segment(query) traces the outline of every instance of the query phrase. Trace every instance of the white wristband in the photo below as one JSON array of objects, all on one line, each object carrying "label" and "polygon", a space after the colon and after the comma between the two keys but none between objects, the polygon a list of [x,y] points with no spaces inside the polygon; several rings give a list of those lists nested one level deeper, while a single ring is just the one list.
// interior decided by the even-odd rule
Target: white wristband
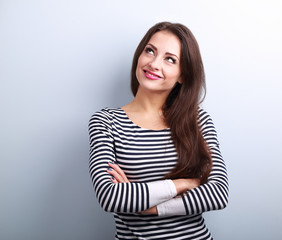
[{"label": "white wristband", "polygon": [[175,215],[186,215],[186,211],[184,205],[182,197],[181,198],[180,196],[173,199],[167,201],[158,205],[157,206],[158,216],[170,216]]},{"label": "white wristband", "polygon": [[171,199],[177,195],[177,191],[175,186],[172,180],[163,180],[159,181],[147,183],[149,189],[150,203],[150,207],[156,206],[157,205],[161,203]]}]

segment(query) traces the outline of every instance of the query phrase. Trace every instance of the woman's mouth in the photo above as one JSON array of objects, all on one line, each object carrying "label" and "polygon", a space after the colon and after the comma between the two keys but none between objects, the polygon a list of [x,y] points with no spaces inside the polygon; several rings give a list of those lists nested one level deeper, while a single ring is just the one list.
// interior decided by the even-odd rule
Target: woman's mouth
[{"label": "woman's mouth", "polygon": [[157,80],[162,78],[158,75],[151,72],[147,70],[144,70],[144,71],[146,78],[150,79],[151,80]]}]

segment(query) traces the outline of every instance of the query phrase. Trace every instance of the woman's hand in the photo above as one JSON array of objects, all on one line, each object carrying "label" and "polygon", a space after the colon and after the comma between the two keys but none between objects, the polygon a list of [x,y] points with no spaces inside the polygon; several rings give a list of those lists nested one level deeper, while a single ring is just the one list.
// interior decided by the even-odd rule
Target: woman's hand
[{"label": "woman's hand", "polygon": [[141,212],[138,213],[143,214],[145,214],[143,215],[150,214],[158,215],[157,207],[155,205],[154,207],[147,209]]},{"label": "woman's hand", "polygon": [[[109,167],[107,170],[107,171],[111,176],[110,178],[113,183],[124,183],[129,182],[129,181],[126,176],[123,170],[116,164],[112,162],[110,162],[108,163]],[[156,205],[154,207],[147,209],[141,212],[138,213],[142,214],[153,214],[157,215],[158,214]]]},{"label": "woman's hand", "polygon": [[172,180],[175,185],[177,191],[177,195],[181,194],[194,188],[198,187],[200,184],[200,179],[199,179],[193,178],[195,179],[178,179]]},{"label": "woman's hand", "polygon": [[129,182],[129,181],[126,176],[123,170],[116,164],[112,162],[108,162],[109,168],[108,167],[107,171],[111,176],[111,178],[110,178],[113,183],[124,183]]}]

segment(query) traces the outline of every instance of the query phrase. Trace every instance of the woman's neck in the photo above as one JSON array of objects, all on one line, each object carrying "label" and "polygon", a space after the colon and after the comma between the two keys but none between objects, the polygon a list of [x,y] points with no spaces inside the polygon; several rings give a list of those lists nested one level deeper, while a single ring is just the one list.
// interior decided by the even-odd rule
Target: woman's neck
[{"label": "woman's neck", "polygon": [[133,101],[127,105],[122,108],[127,115],[131,120],[132,122],[141,127],[149,129],[158,130],[165,129],[168,127],[164,119],[162,109],[164,103],[166,98],[161,94],[155,93],[157,94],[147,94],[142,91],[138,91]]},{"label": "woman's neck", "polygon": [[167,97],[166,95],[159,93],[154,93],[143,91],[141,90],[143,89],[139,89],[133,101],[129,104],[133,111],[134,110],[139,112],[150,113],[162,113],[163,106]]}]

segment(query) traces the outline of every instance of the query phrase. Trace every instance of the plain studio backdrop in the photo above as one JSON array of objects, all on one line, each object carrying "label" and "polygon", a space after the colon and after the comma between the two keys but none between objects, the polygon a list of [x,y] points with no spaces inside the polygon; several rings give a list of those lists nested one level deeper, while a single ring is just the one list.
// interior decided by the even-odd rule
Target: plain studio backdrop
[{"label": "plain studio backdrop", "polygon": [[0,127],[0,240],[73,240],[114,239],[114,222],[111,214],[103,212],[97,202],[88,171],[88,160],[89,146],[87,128],[89,119],[94,112],[104,107],[120,107],[132,100],[129,84],[131,63],[135,49],[146,31],[155,23],[161,21],[179,22],[189,26],[199,43],[206,72],[207,96],[203,105],[213,118],[217,130],[223,156],[227,165],[230,184],[230,199],[228,207],[224,210],[205,213],[206,223],[216,240],[254,239],[258,240],[273,239],[282,239],[281,194],[282,142],[281,84],[282,28],[281,1],[268,0],[262,1],[204,1],[176,0],[146,1],[34,0],[0,0],[0,102],[1,106]]}]

